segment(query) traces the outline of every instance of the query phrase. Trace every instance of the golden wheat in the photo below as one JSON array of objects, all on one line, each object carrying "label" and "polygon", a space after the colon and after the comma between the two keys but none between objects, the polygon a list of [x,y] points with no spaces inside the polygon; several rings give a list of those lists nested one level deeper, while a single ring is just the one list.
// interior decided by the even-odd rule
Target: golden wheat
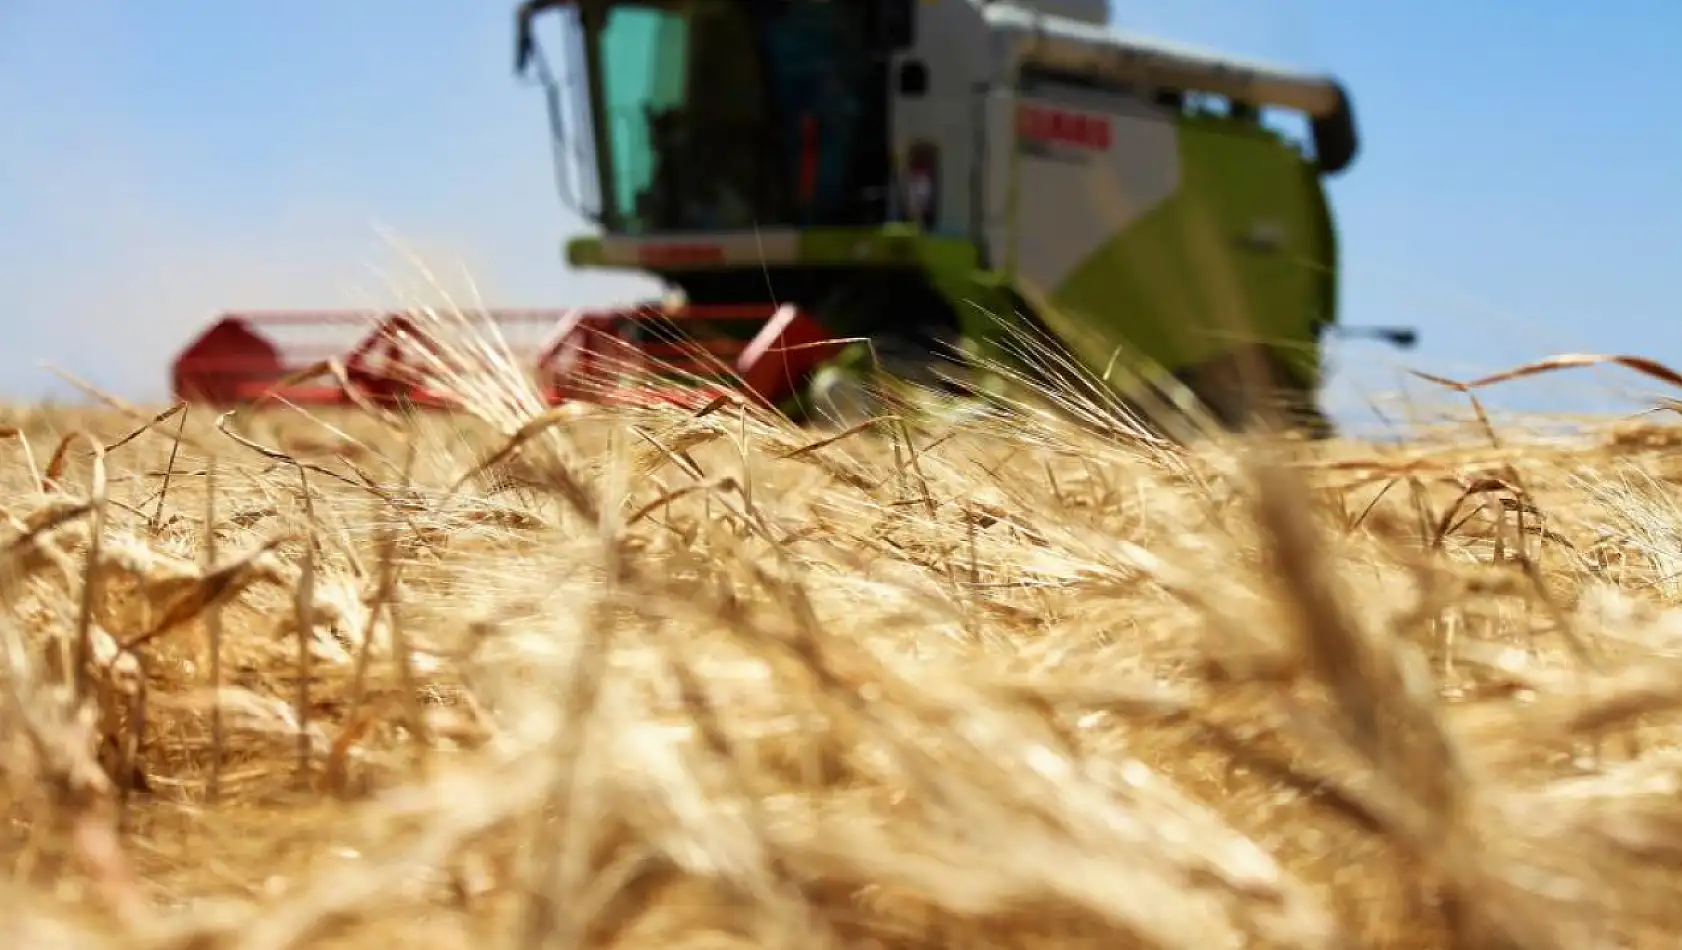
[{"label": "golden wheat", "polygon": [[[903,416],[828,434],[797,430],[727,400],[699,412],[544,410],[520,378],[489,363],[455,359],[442,375],[467,404],[453,415],[384,412],[11,410],[4,422],[0,685],[8,882],[0,894],[16,947],[618,947],[1661,948],[1682,937],[1682,611],[1682,523],[1673,428],[1624,424],[1598,437],[1528,441],[1484,417],[1395,446],[1207,438],[1179,448],[1128,428],[1030,413],[933,422]],[[1569,356],[1525,373],[1607,360]]]}]

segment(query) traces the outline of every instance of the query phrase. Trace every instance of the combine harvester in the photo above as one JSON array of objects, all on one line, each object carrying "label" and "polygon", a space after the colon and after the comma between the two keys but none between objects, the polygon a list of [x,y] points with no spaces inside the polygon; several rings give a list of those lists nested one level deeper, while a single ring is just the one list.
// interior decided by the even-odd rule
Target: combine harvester
[{"label": "combine harvester", "polygon": [[[640,270],[672,289],[671,301],[595,311],[489,312],[488,320],[536,331],[515,353],[552,401],[704,400],[720,386],[748,393],[800,419],[821,408],[868,407],[877,382],[894,380],[968,393],[986,391],[991,369],[1037,381],[1056,360],[1129,395],[1141,379],[1177,377],[1226,425],[1242,425],[1265,400],[1323,431],[1315,400],[1323,375],[1323,342],[1337,323],[1338,247],[1324,181],[1352,164],[1358,143],[1350,100],[1337,81],[1161,45],[1108,29],[1108,0],[529,0],[517,10],[517,72],[535,71],[547,95],[561,198],[601,231],[566,244],[572,267]],[[413,371],[439,348],[402,315],[375,324],[348,353],[281,347],[274,327],[367,321],[365,314],[228,315],[185,351],[174,368],[179,397],[230,405],[268,394],[300,403],[370,399],[442,403]],[[299,367],[331,355],[345,368],[338,382],[313,387],[282,381]],[[628,355],[668,382],[652,389],[600,383]],[[557,76],[539,50],[536,25],[559,20],[569,71]],[[1300,144],[1261,121],[1269,109],[1306,119],[1309,142]],[[1367,333],[1411,346],[1412,331],[1378,329]]]}]

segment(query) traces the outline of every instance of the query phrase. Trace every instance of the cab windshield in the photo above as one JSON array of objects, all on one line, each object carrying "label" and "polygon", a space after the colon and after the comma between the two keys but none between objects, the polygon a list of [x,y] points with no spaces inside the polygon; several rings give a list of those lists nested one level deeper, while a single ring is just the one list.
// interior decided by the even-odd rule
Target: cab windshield
[{"label": "cab windshield", "polygon": [[857,4],[834,0],[620,0],[586,21],[587,42],[592,44],[602,97],[604,224],[625,234],[801,225],[838,226],[880,220],[887,158],[880,96],[870,97],[872,61],[861,34]]}]

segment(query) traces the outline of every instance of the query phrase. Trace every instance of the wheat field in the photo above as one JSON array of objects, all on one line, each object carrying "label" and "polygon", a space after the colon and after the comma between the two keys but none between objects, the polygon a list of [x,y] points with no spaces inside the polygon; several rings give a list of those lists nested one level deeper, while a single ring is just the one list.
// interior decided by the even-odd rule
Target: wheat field
[{"label": "wheat field", "polygon": [[1465,424],[1420,431],[1395,445],[1206,437],[1169,443],[1121,426],[1035,414],[885,419],[846,431],[799,430],[730,402],[693,410],[544,410],[513,376],[487,363],[448,379],[467,406],[461,413],[312,412],[272,405],[222,416],[201,407],[10,408],[0,420],[6,570],[0,573],[0,727],[6,815],[0,909],[17,948],[978,948],[1661,948],[1682,937],[1682,612],[1682,438],[1659,417],[1544,439],[1478,419],[1475,391],[1456,393]]}]

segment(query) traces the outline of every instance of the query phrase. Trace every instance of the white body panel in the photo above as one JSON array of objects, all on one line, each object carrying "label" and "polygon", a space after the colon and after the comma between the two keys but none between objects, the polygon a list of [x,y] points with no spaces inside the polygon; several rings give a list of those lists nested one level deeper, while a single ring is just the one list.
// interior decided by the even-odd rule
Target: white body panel
[{"label": "white body panel", "polygon": [[938,215],[932,230],[944,234],[981,239],[981,223],[976,215],[977,189],[974,177],[985,167],[986,151],[981,137],[988,126],[984,117],[988,86],[998,68],[991,31],[973,0],[930,0],[916,4],[917,45],[893,57],[895,70],[914,60],[925,65],[929,84],[925,94],[913,98],[891,93],[892,137],[897,161],[904,162],[912,145],[925,143],[937,149],[940,164],[936,193]]},{"label": "white body panel", "polygon": [[1163,109],[1132,98],[1061,85],[1036,88],[1019,96],[1018,127],[1032,133],[1036,124],[1042,136],[1050,119],[1071,124],[1073,134],[1048,144],[1033,142],[1015,128],[1007,127],[1007,137],[1016,139],[1017,192],[1013,249],[1014,273],[1029,286],[1049,291],[1058,286],[1103,245],[1176,192],[1180,184],[1178,135],[1173,116]]},{"label": "white body panel", "polygon": [[[1032,90],[1019,89],[1018,52],[990,18],[1011,13],[983,9],[973,0],[932,0],[918,5],[917,46],[897,57],[897,63],[921,60],[930,79],[926,94],[914,98],[895,94],[892,106],[895,150],[903,157],[915,144],[932,145],[939,153],[938,214],[931,231],[970,237],[982,247],[992,267],[1008,267],[1039,286],[1055,286],[1104,242],[1175,191],[1179,182],[1177,135],[1172,114],[1130,95],[1066,85],[1044,85]],[[1069,147],[1045,150],[1020,148],[1017,130],[1024,110],[1049,107],[1097,117],[1112,132],[1107,146],[1097,150]],[[1102,24],[1108,3],[1040,4],[1028,15],[1037,21],[1053,7],[1064,7]]]},{"label": "white body panel", "polygon": [[[1054,288],[1100,246],[1177,191],[1180,180],[1176,113],[1144,97],[1164,86],[1218,93],[1260,105],[1283,106],[1319,116],[1340,106],[1341,90],[1330,80],[1120,34],[1107,28],[1107,0],[1057,2],[929,0],[917,4],[917,45],[895,57],[895,67],[918,60],[926,67],[929,88],[921,97],[892,93],[893,141],[901,162],[914,145],[933,146],[939,154],[938,211],[930,231],[974,239],[994,267],[1015,266],[1016,275],[1044,288]],[[1023,108],[1061,109],[1107,122],[1111,138],[1102,149],[1061,148],[1048,151],[1020,148],[1017,131]],[[1071,79],[1022,89],[1023,69],[1045,70]]]}]

